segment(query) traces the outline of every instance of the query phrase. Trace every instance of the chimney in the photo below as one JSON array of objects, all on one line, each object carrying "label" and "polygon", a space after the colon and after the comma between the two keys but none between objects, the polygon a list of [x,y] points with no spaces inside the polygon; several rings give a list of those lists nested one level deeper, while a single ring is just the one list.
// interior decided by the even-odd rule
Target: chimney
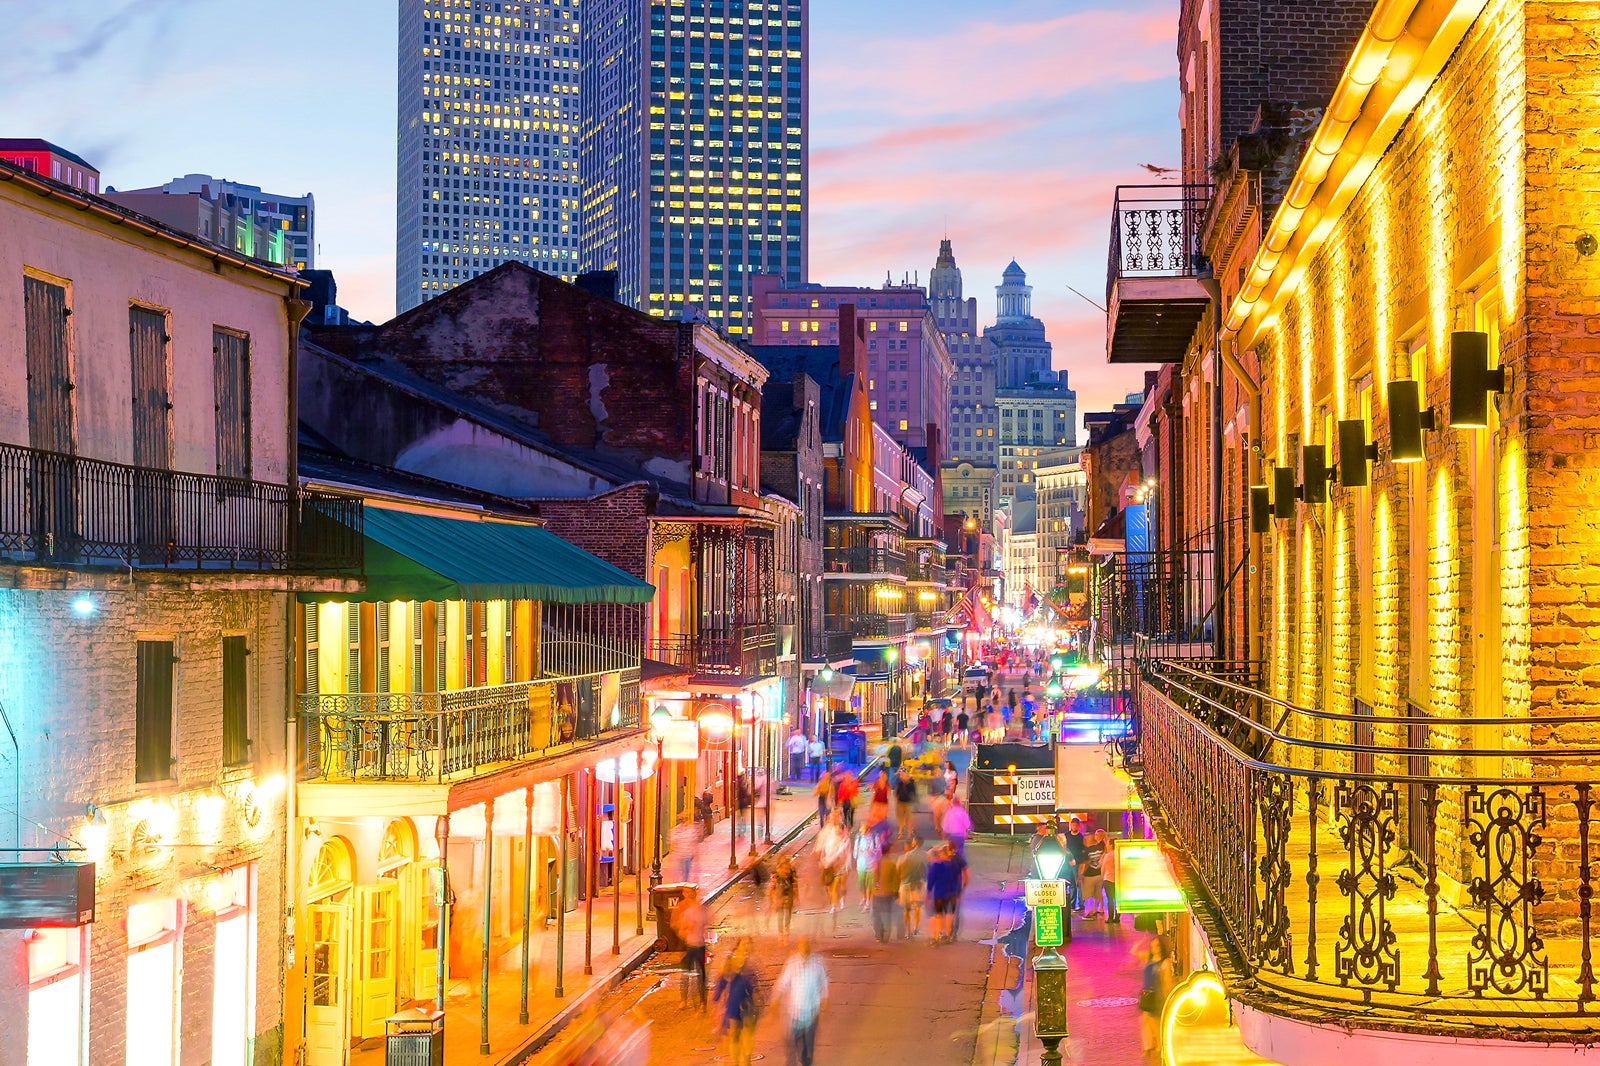
[{"label": "chimney", "polygon": [[840,304],[838,311],[839,353],[839,372],[842,379],[859,372],[857,349],[857,328],[856,305],[850,303]]}]

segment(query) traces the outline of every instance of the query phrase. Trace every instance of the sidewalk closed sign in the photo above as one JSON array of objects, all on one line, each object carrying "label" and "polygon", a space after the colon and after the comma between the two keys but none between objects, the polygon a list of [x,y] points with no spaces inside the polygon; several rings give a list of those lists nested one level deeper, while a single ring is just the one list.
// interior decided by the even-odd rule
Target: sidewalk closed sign
[{"label": "sidewalk closed sign", "polygon": [[1054,808],[1056,804],[1056,790],[1054,773],[1047,772],[1035,774],[1018,774],[1015,778],[1013,802],[1015,806],[1033,807],[1046,806]]},{"label": "sidewalk closed sign", "polygon": [[1035,942],[1039,947],[1058,947],[1063,945],[1063,908],[1042,906],[1035,909],[1033,913]]},{"label": "sidewalk closed sign", "polygon": [[1026,906],[1031,908],[1044,907],[1063,907],[1066,901],[1066,881],[1061,879],[1049,880],[1030,878],[1024,881]]}]

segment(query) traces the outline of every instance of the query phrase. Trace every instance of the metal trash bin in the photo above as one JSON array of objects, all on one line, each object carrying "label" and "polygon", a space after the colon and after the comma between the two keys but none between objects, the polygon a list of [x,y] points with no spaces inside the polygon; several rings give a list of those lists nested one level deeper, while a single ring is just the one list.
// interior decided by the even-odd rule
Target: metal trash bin
[{"label": "metal trash bin", "polygon": [[442,1011],[412,1007],[386,1019],[385,1066],[444,1066],[444,1015]]},{"label": "metal trash bin", "polygon": [[903,727],[902,717],[900,713],[895,711],[885,711],[881,717],[881,735],[883,740],[890,741],[899,736]]},{"label": "metal trash bin", "polygon": [[662,952],[681,952],[686,950],[687,946],[674,928],[672,922],[676,909],[689,892],[698,888],[696,883],[669,883],[656,886],[650,890],[651,905],[656,917],[657,933],[656,950]]}]

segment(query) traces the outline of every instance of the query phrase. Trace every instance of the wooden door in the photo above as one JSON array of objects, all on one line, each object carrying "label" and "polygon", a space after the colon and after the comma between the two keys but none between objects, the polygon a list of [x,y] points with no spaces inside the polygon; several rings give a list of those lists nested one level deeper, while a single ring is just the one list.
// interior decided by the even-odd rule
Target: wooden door
[{"label": "wooden door", "polygon": [[352,987],[352,1031],[356,1040],[383,1036],[385,1020],[395,1013],[397,896],[396,885],[392,881],[372,886],[359,886],[355,889],[358,939]]},{"label": "wooden door", "polygon": [[134,474],[133,521],[140,558],[148,562],[162,561],[174,536],[173,451],[172,412],[166,317],[163,312],[135,306],[129,309]]},{"label": "wooden door", "polygon": [[399,889],[401,905],[401,945],[403,949],[400,961],[398,993],[401,1002],[436,999],[437,992],[442,876],[440,864],[435,861],[414,861],[399,871]]},{"label": "wooden door", "polygon": [[67,457],[75,452],[74,406],[69,343],[69,313],[65,287],[25,276],[25,358],[28,398],[29,446],[52,455],[34,457],[30,481],[33,554],[40,559],[72,559],[77,553],[77,489],[74,465]]},{"label": "wooden door", "polygon": [[308,990],[306,1014],[306,1066],[344,1066],[349,1040],[349,990],[347,956],[350,933],[351,915],[349,904],[339,903],[318,903],[307,906],[308,936]]}]

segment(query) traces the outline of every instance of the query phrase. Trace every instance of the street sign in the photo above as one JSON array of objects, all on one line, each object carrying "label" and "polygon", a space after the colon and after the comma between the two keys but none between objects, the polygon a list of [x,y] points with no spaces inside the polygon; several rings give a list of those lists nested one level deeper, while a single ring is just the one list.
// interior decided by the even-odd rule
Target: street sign
[{"label": "street sign", "polygon": [[1056,784],[1054,774],[1049,772],[1030,774],[1018,774],[1015,779],[1013,802],[1015,806],[1048,806],[1054,809],[1056,802]]},{"label": "street sign", "polygon": [[1041,906],[1034,909],[1033,914],[1034,940],[1036,945],[1043,947],[1058,947],[1064,945],[1063,926],[1063,908],[1056,906]]},{"label": "street sign", "polygon": [[1024,880],[1026,905],[1031,908],[1044,907],[1061,907],[1065,905],[1067,897],[1065,879],[1045,880],[1034,878]]}]

